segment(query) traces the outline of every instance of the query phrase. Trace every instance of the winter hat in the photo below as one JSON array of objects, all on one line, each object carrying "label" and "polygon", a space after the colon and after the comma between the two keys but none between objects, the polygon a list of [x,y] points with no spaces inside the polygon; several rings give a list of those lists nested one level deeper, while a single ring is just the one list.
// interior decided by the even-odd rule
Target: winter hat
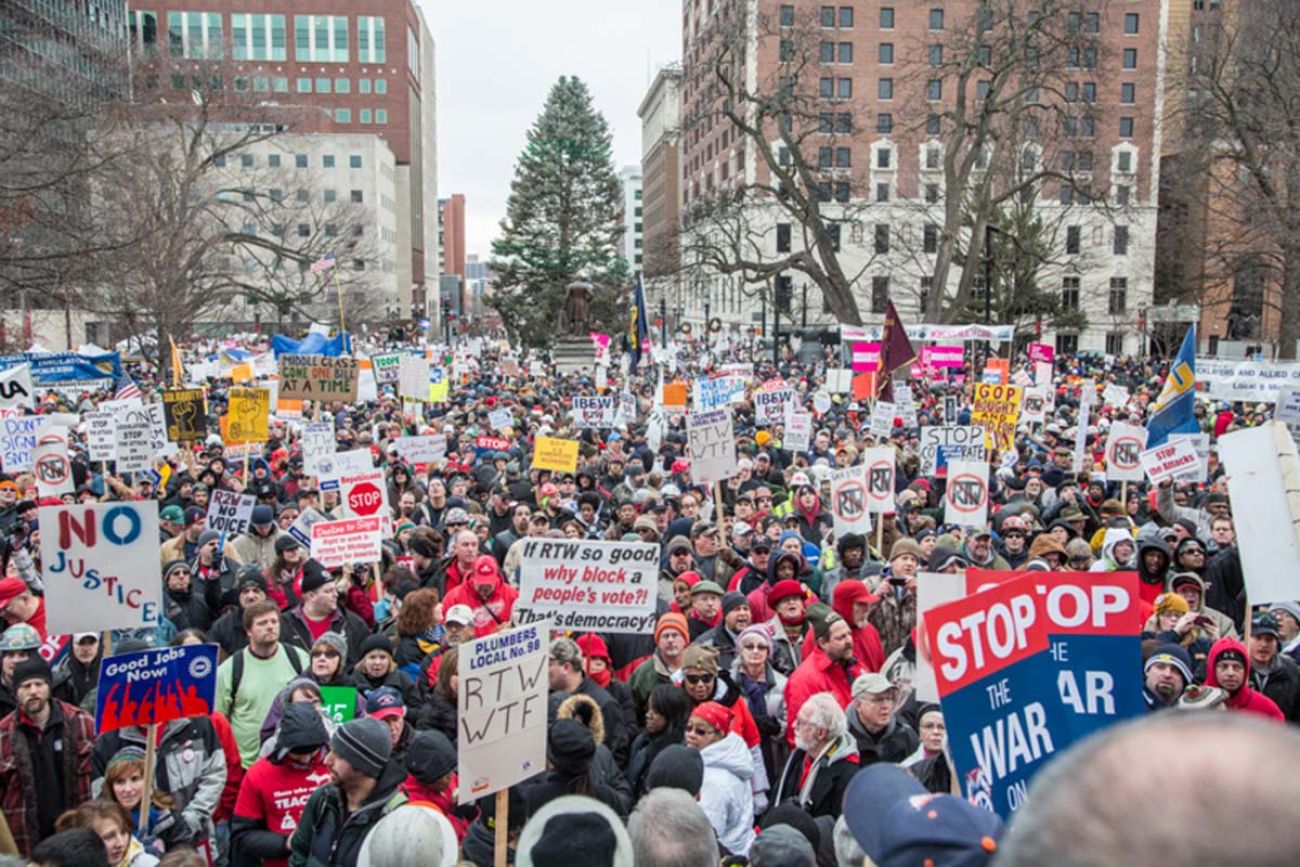
[{"label": "winter hat", "polygon": [[1145,661],[1143,670],[1144,674],[1149,671],[1152,666],[1158,663],[1164,663],[1174,666],[1183,675],[1185,685],[1193,682],[1191,657],[1186,649],[1179,645],[1171,643],[1165,643],[1156,647],[1152,653]]},{"label": "winter hat", "polygon": [[1171,613],[1180,615],[1187,614],[1190,610],[1187,601],[1180,595],[1173,592],[1167,592],[1159,595],[1155,601],[1155,612],[1158,616]]},{"label": "winter hat", "polygon": [[686,642],[690,641],[688,624],[685,616],[676,612],[668,612],[660,616],[654,631],[654,639],[657,646],[661,635],[666,630],[677,630]]},{"label": "winter hat", "polygon": [[363,658],[371,652],[377,650],[382,650],[391,657],[394,653],[390,639],[384,633],[374,633],[366,637],[362,643],[360,649],[359,658]]},{"label": "winter hat", "polygon": [[324,645],[335,651],[340,658],[346,659],[348,655],[348,648],[347,639],[342,634],[335,632],[326,632],[313,642],[312,647],[314,649],[319,646]]},{"label": "winter hat", "polygon": [[557,719],[549,731],[547,745],[547,756],[557,773],[569,778],[575,777],[583,773],[589,768],[596,751],[594,735],[588,728],[576,719]]},{"label": "winter hat", "polygon": [[405,803],[378,821],[366,835],[357,853],[356,867],[452,867],[457,863],[457,847],[455,831],[449,820],[437,809],[425,804]]},{"label": "winter hat", "polygon": [[926,559],[919,545],[913,540],[907,537],[903,537],[896,540],[893,544],[890,551],[889,557],[890,563],[902,556],[910,554],[919,563]]},{"label": "winter hat", "polygon": [[817,822],[809,813],[794,802],[786,802],[769,810],[762,820],[761,825],[765,832],[780,826],[788,827],[799,832],[815,850],[820,846],[822,834]]},{"label": "winter hat", "polygon": [[748,637],[757,637],[762,639],[766,645],[770,654],[773,645],[772,634],[766,624],[754,624],[741,631],[736,640],[737,647],[742,646]]},{"label": "winter hat", "polygon": [[793,579],[785,579],[775,583],[768,594],[768,605],[775,607],[781,600],[790,596],[798,596],[802,600],[805,595],[803,586],[797,581]]},{"label": "winter hat", "polygon": [[201,548],[209,543],[213,541],[218,541],[222,538],[222,534],[215,530],[208,529],[200,533],[197,540],[197,546]]},{"label": "winter hat", "polygon": [[388,726],[378,719],[364,717],[346,722],[336,730],[330,742],[331,748],[337,755],[347,761],[353,768],[371,778],[379,778],[391,756],[391,738]]},{"label": "winter hat", "polygon": [[273,760],[281,763],[290,752],[305,752],[318,749],[329,741],[322,716],[311,703],[304,702],[293,702],[285,705],[282,717],[278,724]]},{"label": "winter hat", "polygon": [[817,640],[826,640],[829,636],[834,623],[845,622],[843,616],[832,610],[828,610],[825,616],[814,617],[810,609],[808,618],[812,620],[815,634]]},{"label": "winter hat", "polygon": [[708,701],[696,706],[689,715],[700,719],[724,735],[730,730],[732,715],[730,709],[716,702]]},{"label": "winter hat", "polygon": [[574,640],[584,657],[589,659],[593,658],[603,659],[610,663],[611,657],[606,642],[602,637],[594,633],[587,633]]},{"label": "winter hat", "polygon": [[670,555],[674,552],[680,549],[691,550],[691,543],[687,537],[678,535],[670,539],[665,550]]},{"label": "winter hat", "polygon": [[179,569],[184,569],[188,570],[190,567],[188,562],[184,560],[174,560],[167,563],[163,568],[163,576],[165,583],[172,573]]},{"label": "winter hat", "polygon": [[301,582],[301,593],[315,592],[330,581],[330,577],[322,565],[316,559],[308,559],[303,566]]},{"label": "winter hat", "polygon": [[790,825],[780,824],[764,830],[752,843],[748,852],[749,864],[753,867],[816,867],[816,857],[812,846],[804,835]]},{"label": "winter hat", "polygon": [[431,559],[436,557],[438,552],[432,542],[422,536],[414,535],[409,542],[409,547],[411,551],[424,557]]},{"label": "winter hat", "polygon": [[269,505],[263,504],[258,504],[252,509],[250,519],[250,525],[261,527],[265,527],[274,524],[275,517],[273,508]]},{"label": "winter hat", "polygon": [[12,674],[12,688],[16,693],[25,681],[33,679],[43,679],[48,685],[52,685],[52,673],[48,664],[40,656],[33,656],[17,664]]},{"label": "winter hat", "polygon": [[716,647],[692,644],[687,647],[683,656],[682,669],[695,669],[715,674],[718,672],[718,653]]},{"label": "winter hat", "polygon": [[743,594],[737,591],[729,591],[723,595],[721,605],[722,614],[724,618],[732,611],[741,606],[749,606],[747,597]]},{"label": "winter hat", "polygon": [[432,785],[457,768],[457,753],[456,748],[443,732],[431,729],[417,732],[412,738],[407,748],[406,761],[407,771],[421,783],[427,786]]},{"label": "winter hat", "polygon": [[704,770],[703,760],[699,751],[682,744],[673,744],[663,748],[651,763],[646,775],[645,786],[647,791],[662,787],[682,789],[693,797],[697,797],[702,789]]},{"label": "winter hat", "polygon": [[277,537],[274,546],[274,550],[277,555],[281,555],[298,546],[298,542],[293,537],[286,533]]},{"label": "winter hat", "polygon": [[263,573],[260,567],[255,565],[242,566],[238,573],[236,584],[236,590],[241,591],[249,586],[254,586],[266,593],[268,588],[267,582]]},{"label": "winter hat", "polygon": [[634,867],[632,845],[623,821],[609,806],[593,798],[574,795],[567,795],[549,802],[530,817],[520,835],[515,862],[518,867],[573,867],[576,863],[588,867]]}]

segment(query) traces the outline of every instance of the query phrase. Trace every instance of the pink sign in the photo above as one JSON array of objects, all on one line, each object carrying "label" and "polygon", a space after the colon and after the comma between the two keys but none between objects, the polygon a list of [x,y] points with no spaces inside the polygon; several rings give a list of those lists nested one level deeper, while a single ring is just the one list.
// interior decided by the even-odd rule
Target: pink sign
[{"label": "pink sign", "polygon": [[964,363],[964,346],[951,346],[931,345],[922,348],[922,360],[924,364],[934,368],[961,368]]},{"label": "pink sign", "polygon": [[881,344],[877,342],[855,342],[851,344],[852,354],[851,370],[855,372],[872,372],[878,369]]},{"label": "pink sign", "polygon": [[1054,347],[1049,344],[1043,343],[1030,343],[1028,346],[1028,352],[1030,360],[1036,362],[1045,362],[1050,363],[1054,362]]}]

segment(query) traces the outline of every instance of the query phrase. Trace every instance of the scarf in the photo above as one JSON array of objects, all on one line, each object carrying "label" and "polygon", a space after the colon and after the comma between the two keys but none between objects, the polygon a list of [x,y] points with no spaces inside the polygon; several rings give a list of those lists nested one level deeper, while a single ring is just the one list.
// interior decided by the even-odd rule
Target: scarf
[{"label": "scarf", "polygon": [[739,684],[745,696],[748,707],[752,717],[757,718],[769,715],[766,703],[766,683],[762,680],[756,681],[749,678],[744,672],[739,671]]},{"label": "scarf", "polygon": [[604,670],[586,673],[590,678],[603,688],[607,688],[612,680],[612,672],[608,667],[608,660],[607,666]]}]

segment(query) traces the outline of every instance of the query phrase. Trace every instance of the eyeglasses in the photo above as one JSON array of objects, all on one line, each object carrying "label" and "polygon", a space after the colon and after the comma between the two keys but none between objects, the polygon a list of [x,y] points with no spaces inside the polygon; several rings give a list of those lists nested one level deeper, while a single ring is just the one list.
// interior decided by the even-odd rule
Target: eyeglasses
[{"label": "eyeglasses", "polygon": [[741,645],[741,649],[745,651],[750,651],[767,650],[767,645],[762,643],[746,643]]},{"label": "eyeglasses", "polygon": [[710,726],[704,725],[690,725],[688,724],[685,729],[685,733],[695,734],[705,736],[713,736],[717,731]]},{"label": "eyeglasses", "polygon": [[711,674],[686,674],[685,679],[690,685],[697,685],[714,681],[715,676]]},{"label": "eyeglasses", "polygon": [[339,654],[332,650],[320,649],[322,650],[315,650],[311,652],[311,658],[338,658]]}]

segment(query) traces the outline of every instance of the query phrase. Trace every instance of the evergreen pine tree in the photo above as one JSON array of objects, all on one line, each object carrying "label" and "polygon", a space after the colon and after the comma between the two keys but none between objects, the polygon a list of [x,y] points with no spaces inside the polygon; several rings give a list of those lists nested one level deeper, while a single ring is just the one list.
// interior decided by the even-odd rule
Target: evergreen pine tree
[{"label": "evergreen pine tree", "polygon": [[517,162],[501,236],[492,243],[495,305],[512,337],[527,345],[541,346],[555,335],[568,284],[581,277],[597,286],[590,310],[592,322],[616,332],[625,325],[626,301],[620,304],[629,267],[620,254],[622,188],[612,162],[611,136],[606,120],[593,106],[587,86],[577,77],[561,77],[551,90],[541,113],[527,135],[527,143]]}]

